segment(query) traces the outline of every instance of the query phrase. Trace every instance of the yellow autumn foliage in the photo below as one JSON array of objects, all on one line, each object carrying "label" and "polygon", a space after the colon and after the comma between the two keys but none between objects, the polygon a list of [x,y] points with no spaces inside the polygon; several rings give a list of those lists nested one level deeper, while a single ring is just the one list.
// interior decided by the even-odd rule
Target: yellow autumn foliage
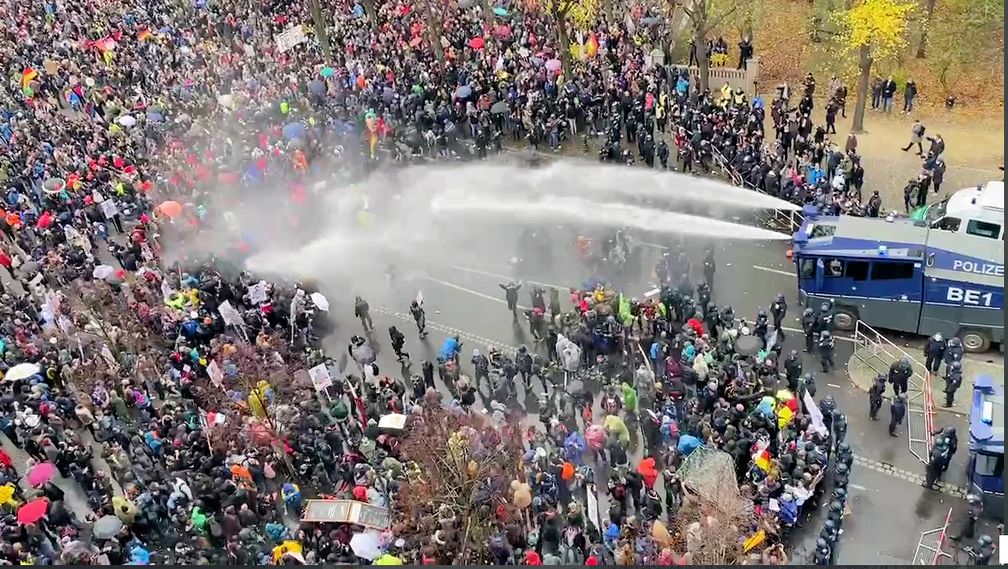
[{"label": "yellow autumn foliage", "polygon": [[837,19],[842,31],[840,36],[842,45],[847,49],[853,51],[867,45],[876,59],[892,56],[905,46],[909,17],[914,8],[914,4],[898,0],[861,0],[849,10],[839,12]]},{"label": "yellow autumn foliage", "polygon": [[595,24],[599,12],[600,4],[599,0],[526,0],[525,5],[529,8],[535,8],[553,16],[563,19],[575,30],[586,31]]}]

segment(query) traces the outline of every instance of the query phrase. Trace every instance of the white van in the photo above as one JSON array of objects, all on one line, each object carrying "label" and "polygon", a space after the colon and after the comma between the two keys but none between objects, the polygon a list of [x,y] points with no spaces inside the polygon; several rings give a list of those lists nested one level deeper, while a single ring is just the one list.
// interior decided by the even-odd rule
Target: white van
[{"label": "white van", "polygon": [[989,181],[985,185],[972,188],[961,189],[942,201],[928,206],[921,217],[929,224],[931,228],[995,239],[1003,239],[1004,213],[1004,181]]}]

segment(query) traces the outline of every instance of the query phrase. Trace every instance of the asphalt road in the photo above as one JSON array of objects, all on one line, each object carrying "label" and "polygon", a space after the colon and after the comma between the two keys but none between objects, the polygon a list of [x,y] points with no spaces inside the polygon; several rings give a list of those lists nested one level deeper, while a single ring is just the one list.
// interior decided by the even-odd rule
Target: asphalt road
[{"label": "asphalt road", "polygon": [[[892,562],[911,563],[920,533],[941,526],[949,507],[955,506],[957,515],[965,504],[961,497],[965,483],[967,423],[960,415],[939,413],[935,420],[936,427],[955,426],[960,436],[960,447],[944,480],[947,484],[942,492],[922,489],[924,466],[909,450],[906,423],[891,437],[887,434],[888,403],[875,422],[867,418],[867,395],[850,384],[843,366],[852,352],[851,342],[839,341],[835,358],[840,367],[828,374],[819,373],[818,360],[803,354],[805,369],[817,371],[818,399],[831,394],[849,420],[848,440],[857,455],[851,479],[850,522],[846,523],[840,560],[845,563],[877,562],[880,554]],[[419,370],[419,360],[433,358],[446,336],[458,333],[463,343],[463,374],[468,368],[470,350],[532,344],[526,323],[513,324],[499,285],[511,279],[514,272],[508,262],[512,254],[503,244],[496,256],[486,256],[478,266],[449,264],[421,267],[404,267],[392,282],[361,291],[327,291],[338,330],[326,340],[332,350],[345,350],[350,336],[362,332],[348,301],[357,293],[371,301],[376,330],[371,336],[379,348],[379,366],[388,374],[399,368],[389,349],[387,326],[396,325],[406,333],[414,371]],[[724,241],[716,244],[717,270],[713,295],[718,304],[732,304],[737,315],[752,319],[759,307],[766,307],[777,292],[783,292],[791,305],[787,320],[797,319],[797,289],[784,254],[787,245],[779,243],[745,243]],[[578,273],[572,263],[556,260],[549,270],[518,275],[528,283],[559,287],[578,286],[587,275]],[[407,304],[422,290],[431,334],[424,342],[418,341]],[[822,512],[816,512],[797,536],[796,558],[807,556],[821,523]],[[701,279],[700,268],[704,243],[691,243],[695,283]],[[785,351],[804,347],[800,331],[786,330]],[[644,268],[634,283],[627,284],[627,290],[647,291],[652,286]],[[660,253],[658,247],[646,247],[649,268]],[[526,285],[520,293],[520,304],[529,305]],[[565,310],[569,305],[568,294],[560,294]]]}]

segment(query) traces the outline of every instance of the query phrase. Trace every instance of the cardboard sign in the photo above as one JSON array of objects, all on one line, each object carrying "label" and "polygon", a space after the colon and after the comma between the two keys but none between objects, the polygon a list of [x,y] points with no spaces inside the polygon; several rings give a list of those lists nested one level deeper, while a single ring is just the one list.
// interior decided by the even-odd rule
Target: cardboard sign
[{"label": "cardboard sign", "polygon": [[224,375],[217,363],[213,360],[211,360],[206,369],[212,383],[217,386],[223,388],[223,381]]},{"label": "cardboard sign", "polygon": [[119,213],[115,203],[112,199],[108,199],[101,202],[101,208],[104,215],[106,219],[111,219]]},{"label": "cardboard sign", "polygon": [[229,301],[224,301],[219,307],[219,312],[226,325],[240,326],[244,326],[245,324],[241,314],[231,305]]},{"label": "cardboard sign", "polygon": [[321,391],[333,385],[333,382],[329,372],[325,364],[320,364],[308,370],[309,375],[316,390]]},{"label": "cardboard sign", "polygon": [[383,530],[388,528],[391,523],[391,517],[388,509],[365,503],[348,500],[307,500],[301,522],[328,523],[332,522],[345,523],[352,523],[370,528]]},{"label": "cardboard sign", "polygon": [[250,302],[254,304],[260,304],[266,302],[268,299],[267,288],[267,284],[265,281],[261,281],[249,287],[248,291]]},{"label": "cardboard sign", "polygon": [[297,25],[291,27],[274,37],[277,48],[281,53],[288,51],[297,45],[304,42],[307,38],[302,25]]}]

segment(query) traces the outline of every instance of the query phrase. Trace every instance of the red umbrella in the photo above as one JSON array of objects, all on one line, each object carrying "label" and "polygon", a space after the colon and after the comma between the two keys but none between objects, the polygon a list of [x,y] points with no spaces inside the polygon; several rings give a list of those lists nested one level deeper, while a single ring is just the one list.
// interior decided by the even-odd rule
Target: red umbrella
[{"label": "red umbrella", "polygon": [[29,524],[38,522],[46,514],[49,504],[48,498],[39,498],[27,503],[20,507],[17,512],[17,522],[24,524]]},{"label": "red umbrella", "polygon": [[485,48],[485,42],[484,38],[480,37],[475,37],[468,41],[467,45],[473,49],[479,50]]},{"label": "red umbrella", "polygon": [[41,463],[32,467],[27,476],[28,483],[34,487],[38,487],[44,485],[52,479],[55,473],[55,468],[53,464],[49,463]]}]

